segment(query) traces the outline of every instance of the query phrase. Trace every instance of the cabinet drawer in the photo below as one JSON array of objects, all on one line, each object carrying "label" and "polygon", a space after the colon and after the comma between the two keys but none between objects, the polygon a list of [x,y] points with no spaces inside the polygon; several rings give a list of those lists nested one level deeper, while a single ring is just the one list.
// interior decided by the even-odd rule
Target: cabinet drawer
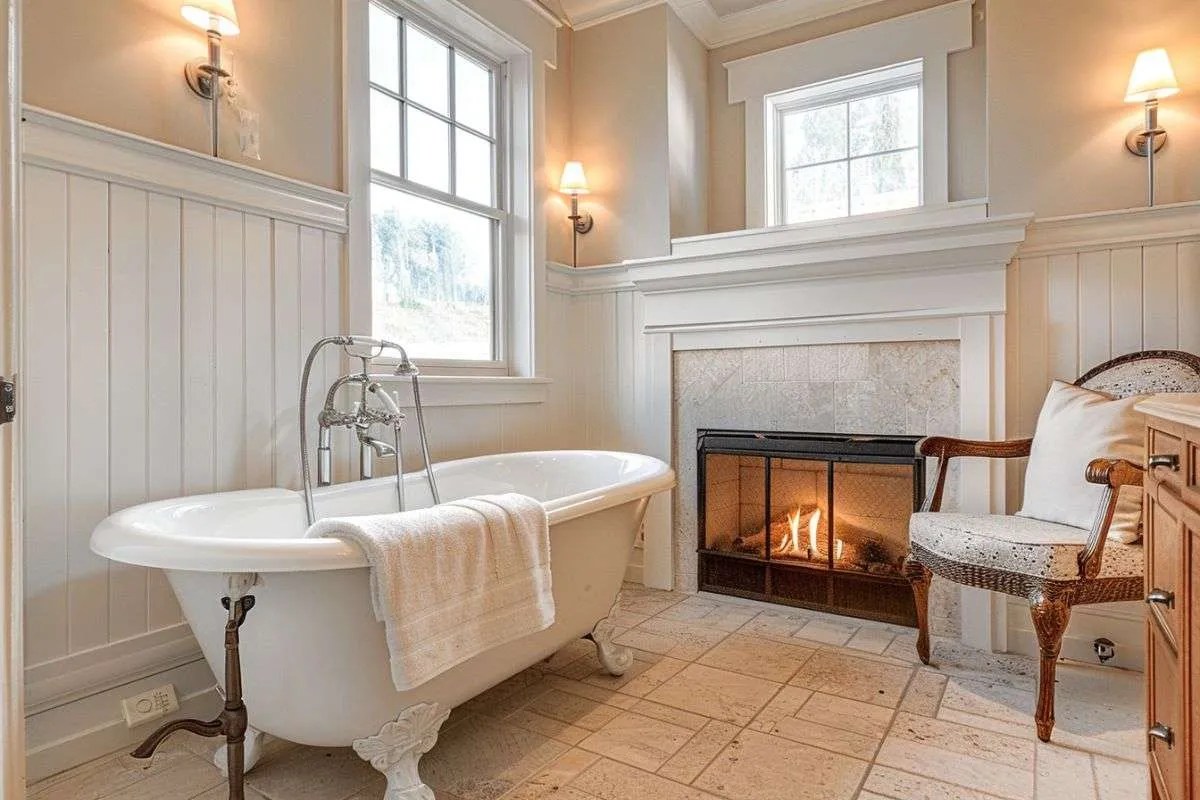
[{"label": "cabinet drawer", "polygon": [[1184,560],[1182,528],[1182,504],[1166,486],[1146,495],[1146,578],[1145,589],[1152,620],[1157,620],[1166,634],[1171,648],[1177,649],[1181,639],[1182,627],[1181,605],[1184,600]]},{"label": "cabinet drawer", "polygon": [[[1151,482],[1163,482],[1179,490],[1183,483],[1183,471],[1185,452],[1185,441],[1182,429],[1170,428],[1165,424],[1155,420],[1147,428],[1146,438],[1148,474]],[[1157,461],[1170,461],[1174,465],[1157,466],[1149,467]]]},{"label": "cabinet drawer", "polygon": [[[1185,710],[1179,663],[1174,651],[1152,624],[1150,630],[1148,654],[1150,662],[1151,688],[1148,698],[1148,723],[1149,761],[1152,777],[1164,792],[1165,797],[1175,800],[1183,800],[1186,774],[1184,728],[1184,714]],[[1160,737],[1150,735],[1150,731],[1159,731]]]}]

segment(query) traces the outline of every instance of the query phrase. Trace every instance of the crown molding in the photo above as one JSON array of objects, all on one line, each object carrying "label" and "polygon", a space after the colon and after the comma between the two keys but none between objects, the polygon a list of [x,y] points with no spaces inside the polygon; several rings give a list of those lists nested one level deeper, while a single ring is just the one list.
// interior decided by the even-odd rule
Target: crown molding
[{"label": "crown molding", "polygon": [[877,3],[883,0],[773,0],[762,5],[724,16],[717,14],[708,0],[615,0],[571,16],[571,28],[581,30],[598,25],[663,4],[669,5],[699,40],[709,49],[713,49]]},{"label": "crown molding", "polygon": [[550,23],[557,29],[564,27],[565,21],[537,0],[521,0],[524,4],[545,20]]}]

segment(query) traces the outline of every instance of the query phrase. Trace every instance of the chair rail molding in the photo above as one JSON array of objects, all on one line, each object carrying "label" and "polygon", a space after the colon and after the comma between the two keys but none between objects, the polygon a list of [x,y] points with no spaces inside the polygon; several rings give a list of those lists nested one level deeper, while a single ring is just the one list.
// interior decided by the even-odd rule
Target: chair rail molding
[{"label": "chair rail molding", "polygon": [[22,161],[27,164],[61,170],[143,190],[153,191],[339,233],[346,233],[349,197],[341,192],[281,177],[275,174],[201,154],[29,105],[22,112]]},{"label": "chair rail molding", "polygon": [[1023,258],[1112,249],[1127,245],[1141,246],[1161,242],[1176,242],[1200,240],[1200,200],[1150,207],[1142,207],[1038,219],[1031,224],[1025,241],[1018,250],[1018,257]]}]

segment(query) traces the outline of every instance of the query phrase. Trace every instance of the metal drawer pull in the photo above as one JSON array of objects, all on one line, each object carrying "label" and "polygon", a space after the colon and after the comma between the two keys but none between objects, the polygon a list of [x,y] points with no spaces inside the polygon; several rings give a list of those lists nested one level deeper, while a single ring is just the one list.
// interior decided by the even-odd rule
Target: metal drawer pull
[{"label": "metal drawer pull", "polygon": [[1148,461],[1148,468],[1152,470],[1157,467],[1166,467],[1173,471],[1179,471],[1179,456],[1176,454],[1158,454],[1149,456]]},{"label": "metal drawer pull", "polygon": [[1169,608],[1174,608],[1175,600],[1175,593],[1164,589],[1155,588],[1148,593],[1145,599],[1146,603],[1164,605]]},{"label": "metal drawer pull", "polygon": [[1168,726],[1157,723],[1148,729],[1148,736],[1152,739],[1157,739],[1165,743],[1169,749],[1173,747],[1174,737],[1173,730]]}]

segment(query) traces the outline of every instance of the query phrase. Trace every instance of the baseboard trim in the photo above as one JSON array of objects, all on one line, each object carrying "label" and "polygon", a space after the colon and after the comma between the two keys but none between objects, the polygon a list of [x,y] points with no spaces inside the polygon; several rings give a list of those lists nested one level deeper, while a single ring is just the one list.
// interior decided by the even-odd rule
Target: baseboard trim
[{"label": "baseboard trim", "polygon": [[202,655],[198,644],[185,622],[61,658],[28,667],[25,672],[26,698],[25,715],[32,716],[138,680],[201,660]]},{"label": "baseboard trim", "polygon": [[[217,716],[222,702],[207,664],[201,661],[148,676],[142,679],[26,718],[27,740],[26,773],[29,784],[138,743],[167,719],[190,717],[208,719]],[[174,684],[180,700],[180,709],[176,714],[130,729],[125,723],[120,710],[120,699],[166,683]]]},{"label": "baseboard trim", "polygon": [[[1145,671],[1144,639],[1145,623],[1141,615],[1119,605],[1109,607],[1097,606],[1073,609],[1071,621],[1062,643],[1062,658],[1096,665],[1100,664],[1093,649],[1094,639],[1102,637],[1112,640],[1116,646],[1116,656],[1103,666],[1139,671]],[[1009,605],[1020,607],[1009,609],[1008,652],[1037,657],[1038,643],[1024,603],[1017,602]]]}]

